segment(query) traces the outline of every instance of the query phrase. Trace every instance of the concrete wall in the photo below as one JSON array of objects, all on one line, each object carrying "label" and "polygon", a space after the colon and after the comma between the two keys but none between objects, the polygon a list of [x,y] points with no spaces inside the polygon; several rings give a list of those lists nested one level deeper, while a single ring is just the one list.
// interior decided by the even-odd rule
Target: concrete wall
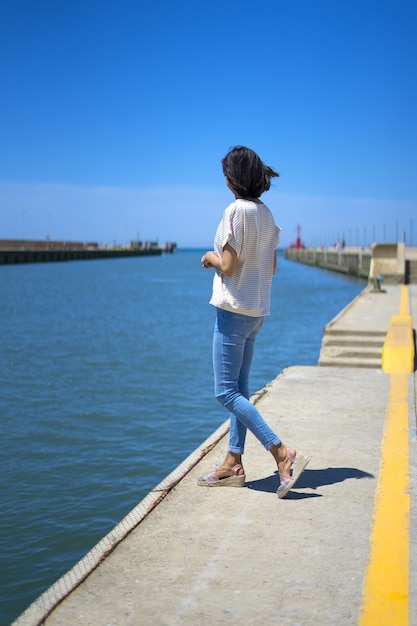
[{"label": "concrete wall", "polygon": [[89,248],[97,249],[99,244],[95,243],[84,244],[83,242],[72,242],[43,240],[24,240],[0,239],[0,251],[25,251],[48,250],[82,250]]},{"label": "concrete wall", "polygon": [[369,275],[369,281],[372,282],[379,276],[383,276],[384,282],[394,284],[404,284],[406,271],[405,247],[405,243],[375,243],[372,247],[372,258]]},{"label": "concrete wall", "polygon": [[84,249],[82,250],[10,250],[8,251],[0,250],[0,264],[9,264],[47,262],[100,259],[105,258],[130,257],[160,255],[163,253],[160,249],[142,250],[120,249]]},{"label": "concrete wall", "polygon": [[399,243],[374,243],[372,247],[363,250],[358,247],[345,248],[341,251],[333,249],[314,248],[304,249],[298,249],[286,248],[285,257],[290,260],[331,270],[367,278],[372,285],[380,277],[388,284],[417,283],[417,248],[406,248],[404,243]]},{"label": "concrete wall", "polygon": [[346,248],[342,251],[321,248],[295,249],[289,248],[285,250],[285,257],[290,260],[348,274],[359,276],[364,278],[368,278],[371,261],[371,249],[363,251],[359,248]]}]

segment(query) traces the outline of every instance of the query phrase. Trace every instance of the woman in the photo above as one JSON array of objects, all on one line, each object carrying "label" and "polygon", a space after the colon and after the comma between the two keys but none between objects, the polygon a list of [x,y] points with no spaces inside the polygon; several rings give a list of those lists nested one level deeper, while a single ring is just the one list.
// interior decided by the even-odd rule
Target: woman
[{"label": "woman", "polygon": [[256,337],[263,324],[264,316],[270,314],[270,296],[272,277],[276,270],[276,251],[279,241],[280,228],[275,225],[272,214],[259,198],[270,187],[271,179],[280,175],[270,167],[265,165],[256,153],[245,147],[239,146],[232,149],[221,162],[227,185],[235,197],[235,201],[227,207],[215,235],[214,250],[204,254],[201,260],[203,267],[215,269],[212,295],[210,303],[216,307],[216,320],[213,342],[213,361],[216,399],[230,411],[230,429],[228,451],[222,464],[212,472],[198,479],[198,486],[226,486],[243,487],[245,483],[245,474],[242,463],[246,434],[248,428],[275,459],[280,479],[277,495],[280,499],[287,494],[309,462],[309,458],[284,444],[263,419],[259,412],[249,399],[249,377]]}]

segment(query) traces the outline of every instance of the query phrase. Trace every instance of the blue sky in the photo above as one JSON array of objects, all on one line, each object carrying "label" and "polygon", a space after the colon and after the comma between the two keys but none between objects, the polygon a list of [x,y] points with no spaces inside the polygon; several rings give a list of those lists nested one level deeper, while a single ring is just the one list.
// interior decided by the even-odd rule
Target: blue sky
[{"label": "blue sky", "polygon": [[0,78],[2,87],[0,126],[0,238],[43,238],[125,243],[135,238],[177,242],[180,247],[211,247],[215,229],[224,208],[233,198],[224,184],[220,161],[232,145],[248,145],[282,174],[264,198],[282,229],[282,245],[288,245],[295,239],[297,223],[302,227],[302,239],[309,245],[326,245],[343,236],[352,246],[399,238],[417,246],[417,3],[413,0],[210,0],[157,0],[147,3],[129,0],[2,0],[0,4]]}]

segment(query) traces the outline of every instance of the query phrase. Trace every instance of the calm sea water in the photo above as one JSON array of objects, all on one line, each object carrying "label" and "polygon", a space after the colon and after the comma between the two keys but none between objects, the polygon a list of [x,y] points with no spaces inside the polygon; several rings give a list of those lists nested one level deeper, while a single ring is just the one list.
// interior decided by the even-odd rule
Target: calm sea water
[{"label": "calm sea water", "polygon": [[[0,623],[7,626],[41,593],[67,571],[130,510],[228,417],[225,411],[213,398],[211,351],[214,310],[208,303],[213,274],[200,266],[201,251],[191,250],[159,257],[8,266],[0,266],[1,366],[0,417],[1,450]],[[324,325],[363,289],[365,281],[288,262],[281,255],[272,293],[272,312],[258,338],[252,378],[252,392],[261,388],[287,366],[317,364]]]}]

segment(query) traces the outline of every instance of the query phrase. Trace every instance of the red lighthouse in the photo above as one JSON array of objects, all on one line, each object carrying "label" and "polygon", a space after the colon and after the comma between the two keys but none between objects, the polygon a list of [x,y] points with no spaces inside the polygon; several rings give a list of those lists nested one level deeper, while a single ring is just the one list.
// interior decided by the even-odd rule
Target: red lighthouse
[{"label": "red lighthouse", "polygon": [[291,244],[290,247],[292,249],[305,249],[306,246],[305,245],[301,240],[300,234],[301,230],[301,228],[299,224],[297,226],[297,237],[295,243]]}]

